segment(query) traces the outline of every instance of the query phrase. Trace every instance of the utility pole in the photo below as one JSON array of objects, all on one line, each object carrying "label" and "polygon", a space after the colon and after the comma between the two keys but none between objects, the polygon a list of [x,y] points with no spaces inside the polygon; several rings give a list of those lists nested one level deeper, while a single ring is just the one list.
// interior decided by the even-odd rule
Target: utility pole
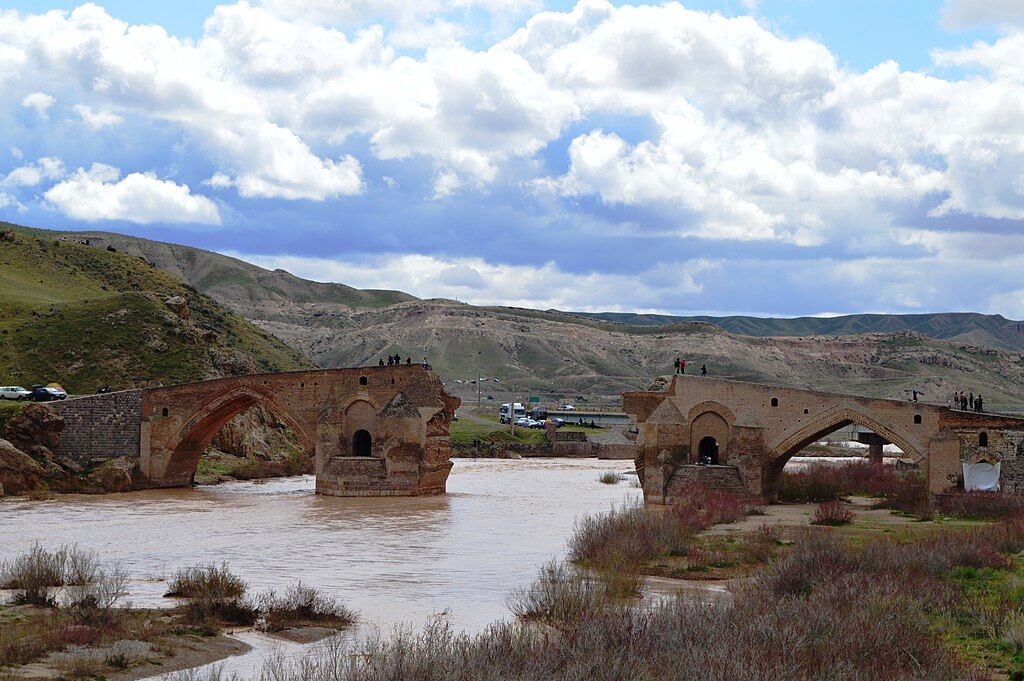
[{"label": "utility pole", "polygon": [[512,388],[512,393],[511,397],[509,415],[510,415],[511,435],[515,437],[515,393],[515,387],[513,383]]}]

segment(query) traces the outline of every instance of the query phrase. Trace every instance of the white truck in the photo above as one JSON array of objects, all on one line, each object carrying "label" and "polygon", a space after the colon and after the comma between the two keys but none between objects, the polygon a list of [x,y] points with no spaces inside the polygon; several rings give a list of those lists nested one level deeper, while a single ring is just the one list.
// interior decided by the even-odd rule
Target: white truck
[{"label": "white truck", "polygon": [[[525,417],[527,415],[523,404],[519,403],[509,404],[511,403],[505,403],[501,405],[499,412],[499,419],[502,424],[510,423],[513,420]],[[512,414],[510,417],[510,410]]]}]

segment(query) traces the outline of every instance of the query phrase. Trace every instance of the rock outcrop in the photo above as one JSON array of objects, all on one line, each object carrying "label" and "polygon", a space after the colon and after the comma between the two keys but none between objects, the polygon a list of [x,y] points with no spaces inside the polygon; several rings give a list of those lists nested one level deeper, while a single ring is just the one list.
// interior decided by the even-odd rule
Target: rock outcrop
[{"label": "rock outcrop", "polygon": [[0,496],[21,494],[38,489],[42,486],[45,473],[42,466],[7,440],[0,438]]},{"label": "rock outcrop", "polygon": [[46,405],[41,403],[27,405],[20,415],[16,416],[9,421],[2,435],[16,447],[24,452],[38,446],[51,450],[57,448],[60,443],[60,435],[64,427],[64,421],[62,417]]}]

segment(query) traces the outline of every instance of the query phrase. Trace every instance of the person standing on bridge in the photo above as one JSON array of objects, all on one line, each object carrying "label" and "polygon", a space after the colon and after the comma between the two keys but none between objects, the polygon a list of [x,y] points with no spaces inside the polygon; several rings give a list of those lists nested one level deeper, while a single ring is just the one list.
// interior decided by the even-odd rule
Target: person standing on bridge
[{"label": "person standing on bridge", "polygon": [[960,396],[960,410],[965,411],[967,410],[967,395],[961,391]]},{"label": "person standing on bridge", "polygon": [[674,361],[674,373],[679,375],[680,359],[678,356]]},{"label": "person standing on bridge", "polygon": [[382,357],[379,360],[378,366],[385,366],[385,363]]},{"label": "person standing on bridge", "polygon": [[685,376],[686,361],[685,359],[681,359],[680,362],[680,374]]},{"label": "person standing on bridge", "polygon": [[701,376],[705,376],[707,375],[707,371],[706,364],[702,364],[701,369]]},{"label": "person standing on bridge", "polygon": [[983,400],[981,395],[979,394],[976,399],[975,404],[975,411],[979,413],[983,413]]}]

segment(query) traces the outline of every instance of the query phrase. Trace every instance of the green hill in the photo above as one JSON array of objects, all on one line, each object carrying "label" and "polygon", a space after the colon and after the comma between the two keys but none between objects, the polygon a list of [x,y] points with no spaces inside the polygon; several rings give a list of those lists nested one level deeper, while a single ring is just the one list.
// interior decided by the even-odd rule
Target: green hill
[{"label": "green hill", "polygon": [[87,393],[107,384],[116,389],[141,386],[185,382],[226,375],[305,368],[312,365],[305,356],[181,281],[138,257],[61,239],[59,234],[0,224],[0,383],[27,385],[57,381],[71,393]]},{"label": "green hill", "polygon": [[247,319],[262,318],[270,312],[288,312],[307,304],[316,304],[350,309],[379,308],[398,303],[416,300],[414,296],[399,291],[358,289],[343,284],[315,282],[299,278],[283,270],[268,270],[228,256],[192,247],[149,240],[137,237],[102,231],[62,232],[19,227],[26,233],[47,238],[59,236],[78,241],[88,240],[91,246],[101,248],[111,246],[122,252],[141,257],[185,283],[242,313]]}]

